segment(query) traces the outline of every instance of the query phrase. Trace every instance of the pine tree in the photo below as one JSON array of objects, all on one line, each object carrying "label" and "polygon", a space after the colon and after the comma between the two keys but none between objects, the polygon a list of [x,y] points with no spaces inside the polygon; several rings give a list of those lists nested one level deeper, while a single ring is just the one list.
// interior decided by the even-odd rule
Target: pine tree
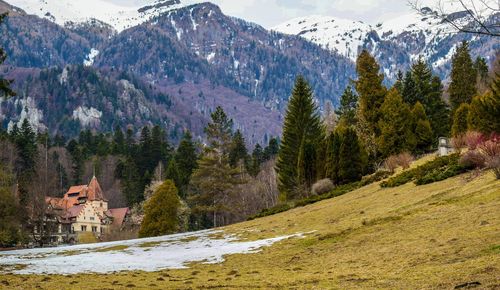
[{"label": "pine tree", "polygon": [[325,172],[325,176],[331,180],[335,184],[339,184],[339,161],[340,149],[342,142],[341,136],[338,130],[334,131],[328,138],[327,143],[326,157]]},{"label": "pine tree", "polygon": [[379,149],[384,157],[400,153],[406,150],[413,150],[415,143],[415,137],[412,132],[412,122],[411,111],[407,104],[403,102],[403,99],[397,90],[391,88],[381,108],[382,117],[379,122],[381,133],[380,137],[378,139]]},{"label": "pine tree", "polygon": [[358,97],[353,91],[351,86],[348,86],[345,90],[341,97],[340,106],[336,113],[339,115],[340,121],[342,125],[347,127],[356,125],[356,113],[358,106]]},{"label": "pine tree", "polygon": [[19,214],[19,207],[12,189],[15,181],[13,175],[4,165],[0,164],[0,236],[0,247],[3,248],[16,246],[21,238],[20,227],[21,229],[20,222],[21,218]]},{"label": "pine tree", "polygon": [[125,154],[126,150],[125,136],[124,136],[123,132],[120,127],[117,126],[114,133],[113,138],[113,144],[112,153],[115,155],[121,155]]},{"label": "pine tree", "polygon": [[430,123],[425,112],[424,106],[418,101],[413,108],[412,114],[414,121],[414,127],[413,131],[415,135],[416,141],[416,149],[415,147],[417,153],[423,153],[429,150],[432,144],[433,138],[433,134]]},{"label": "pine tree", "polygon": [[233,121],[227,116],[222,107],[218,106],[215,111],[211,114],[212,122],[208,124],[205,130],[210,147],[218,151],[223,155],[229,154],[232,133]]},{"label": "pine tree", "polygon": [[305,172],[309,168],[315,168],[314,161],[306,166],[304,161],[312,156],[311,148],[315,148],[323,137],[323,131],[321,127],[321,122],[313,98],[311,89],[309,85],[303,77],[298,77],[288,107],[285,118],[282,140],[278,156],[277,164],[277,168],[279,183],[279,188],[282,200],[292,199],[296,198],[297,189],[310,187],[312,184],[302,184],[307,181],[306,176],[312,176],[312,172]]},{"label": "pine tree", "polygon": [[496,100],[492,92],[487,92],[482,96],[478,96],[474,97],[470,105],[468,114],[467,119],[468,129],[484,133],[485,134],[497,133],[500,132],[500,100],[497,95]]},{"label": "pine tree", "polygon": [[417,88],[411,71],[408,71],[405,75],[404,81],[403,84],[403,89],[401,92],[401,94],[405,103],[413,105],[414,104],[415,104],[418,99],[417,92]]},{"label": "pine tree", "polygon": [[449,136],[450,132],[450,112],[448,106],[442,97],[443,87],[440,79],[438,76],[434,76],[431,81],[431,87],[430,92],[427,96],[425,105],[423,104],[430,122],[433,133],[433,144],[437,141],[439,137],[444,137]]},{"label": "pine tree", "polygon": [[189,183],[191,176],[193,172],[197,167],[197,161],[198,157],[196,152],[196,148],[193,142],[191,133],[188,131],[186,131],[178,147],[175,157],[179,173],[180,179],[180,191],[181,193],[185,191],[185,189]]},{"label": "pine tree", "polygon": [[198,166],[192,175],[191,182],[192,191],[189,197],[189,202],[194,213],[196,220],[203,220],[203,217],[210,217],[211,221],[210,227],[218,227],[218,216],[232,211],[231,206],[226,202],[238,185],[245,181],[241,177],[241,171],[237,168],[232,168],[226,160],[213,150],[207,149],[208,150],[198,162]]},{"label": "pine tree", "polygon": [[457,137],[466,133],[468,129],[467,119],[468,117],[470,105],[466,103],[462,103],[459,108],[455,111],[453,120],[452,131],[452,135],[453,137]]},{"label": "pine tree", "polygon": [[[177,164],[175,158],[171,158],[168,164],[166,172],[166,178],[172,181],[173,181],[177,188],[181,185],[182,182],[181,179]],[[181,194],[179,193],[179,195],[183,195]]]},{"label": "pine tree", "polygon": [[338,180],[340,184],[345,184],[361,180],[363,169],[363,164],[361,158],[361,149],[357,135],[355,130],[351,128],[347,128],[343,134],[340,148],[339,152],[338,169]]},{"label": "pine tree", "polygon": [[[12,82],[11,80],[7,80],[0,77],[0,99],[3,98],[8,98],[16,95],[14,91],[10,88],[10,86]],[[5,51],[0,47],[0,66],[3,64],[7,56],[6,55]],[[0,25],[2,24],[7,14],[0,14]]]},{"label": "pine tree", "polygon": [[245,140],[240,130],[237,130],[234,135],[230,146],[229,159],[230,164],[234,167],[238,166],[240,162],[246,163],[248,158],[248,152],[246,147]]},{"label": "pine tree", "polygon": [[178,210],[181,205],[177,189],[173,181],[167,180],[156,190],[151,198],[145,205],[145,215],[140,227],[139,236],[141,238],[158,236],[176,233],[179,229]]},{"label": "pine tree", "polygon": [[264,159],[264,153],[261,145],[257,143],[252,153],[252,159],[250,165],[248,169],[249,173],[253,176],[257,176],[259,174],[261,165],[263,163]]},{"label": "pine tree", "polygon": [[477,74],[477,87],[479,91],[481,87],[487,87],[488,73],[488,67],[486,59],[482,57],[478,56],[475,61],[474,64],[474,68]]},{"label": "pine tree", "polygon": [[476,85],[477,73],[470,55],[468,42],[464,41],[461,46],[458,47],[452,59],[451,82],[448,91],[450,97],[450,101],[452,105],[452,112],[458,109],[462,103],[470,103],[473,97],[476,93]]},{"label": "pine tree", "polygon": [[356,90],[359,95],[359,111],[362,119],[366,121],[367,129],[378,137],[380,131],[378,127],[378,122],[381,116],[380,109],[384,101],[387,90],[383,84],[384,76],[380,72],[380,67],[374,58],[365,49],[359,56],[356,63],[356,68],[358,76],[358,79],[355,83]]},{"label": "pine tree", "polygon": [[21,205],[25,206],[28,201],[28,188],[36,172],[35,169],[38,152],[36,138],[36,134],[33,130],[27,119],[24,120],[20,128],[15,137],[15,142],[19,157],[16,163],[16,168],[19,186],[19,196]]},{"label": "pine tree", "polygon": [[264,153],[264,159],[265,161],[269,160],[273,158],[278,154],[279,150],[279,142],[277,138],[271,138],[267,147],[265,148]]}]

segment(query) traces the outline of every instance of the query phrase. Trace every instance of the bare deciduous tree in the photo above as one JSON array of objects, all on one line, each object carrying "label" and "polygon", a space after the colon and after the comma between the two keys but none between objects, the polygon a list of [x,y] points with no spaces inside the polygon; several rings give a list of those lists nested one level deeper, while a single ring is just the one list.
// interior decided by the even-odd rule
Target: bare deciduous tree
[{"label": "bare deciduous tree", "polygon": [[496,0],[431,0],[427,1],[419,0],[410,0],[409,4],[411,8],[424,17],[432,17],[441,20],[441,23],[447,23],[457,32],[496,37],[500,37],[500,1]]}]

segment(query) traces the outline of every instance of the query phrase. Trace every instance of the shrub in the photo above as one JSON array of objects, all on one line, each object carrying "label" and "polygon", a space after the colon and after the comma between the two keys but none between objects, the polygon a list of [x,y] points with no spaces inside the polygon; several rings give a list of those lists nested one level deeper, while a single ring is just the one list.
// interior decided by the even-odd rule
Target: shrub
[{"label": "shrub", "polygon": [[398,161],[397,156],[393,155],[391,155],[386,159],[384,163],[384,167],[389,171],[393,173],[395,172],[395,170],[398,166]]},{"label": "shrub", "polygon": [[324,179],[317,181],[312,187],[312,193],[315,195],[321,195],[329,192],[333,190],[334,188],[333,182],[329,179]]},{"label": "shrub", "polygon": [[464,140],[463,141],[469,150],[475,150],[478,146],[484,142],[484,137],[481,133],[473,131],[468,131],[463,137]]},{"label": "shrub", "polygon": [[411,167],[410,166],[414,159],[412,155],[410,153],[406,152],[402,153],[397,156],[398,165],[402,167],[403,169],[407,169]]},{"label": "shrub", "polygon": [[252,220],[254,219],[272,215],[287,211],[293,208],[290,204],[284,203],[283,204],[279,204],[273,207],[266,209],[262,210],[259,214],[249,217],[248,220]]},{"label": "shrub", "polygon": [[486,168],[493,170],[495,174],[497,179],[500,179],[500,140],[498,139],[494,139],[492,140],[486,141],[485,143],[479,146],[479,150],[484,157],[485,159],[485,164]]},{"label": "shrub", "polygon": [[381,183],[381,187],[394,187],[402,185],[414,180],[417,185],[426,184],[443,180],[457,175],[466,172],[470,167],[459,164],[460,154],[453,154],[448,156],[439,157],[420,166],[414,169],[408,170],[401,173],[396,176],[391,178],[385,182]]},{"label": "shrub", "polygon": [[360,186],[365,186],[382,180],[392,175],[393,173],[389,171],[381,170],[378,171],[371,175],[363,177],[363,178],[360,183]]},{"label": "shrub", "polygon": [[486,160],[484,155],[479,152],[475,150],[471,151],[469,151],[463,154],[461,158],[460,159],[459,163],[464,166],[467,167],[484,168]]},{"label": "shrub", "polygon": [[458,135],[460,136],[453,137],[451,140],[451,144],[455,152],[461,152],[462,148],[463,148],[466,146],[465,137],[464,135]]}]

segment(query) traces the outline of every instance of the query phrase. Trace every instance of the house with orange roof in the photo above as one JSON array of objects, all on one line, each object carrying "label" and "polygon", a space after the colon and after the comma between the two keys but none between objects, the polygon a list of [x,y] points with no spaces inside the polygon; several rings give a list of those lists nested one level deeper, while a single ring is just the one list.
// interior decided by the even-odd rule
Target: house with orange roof
[{"label": "house with orange roof", "polygon": [[77,243],[82,235],[87,235],[91,234],[100,239],[107,231],[113,228],[121,229],[127,221],[130,213],[129,208],[108,209],[108,202],[100,185],[95,175],[91,180],[88,185],[71,186],[62,198],[57,198],[47,197],[45,201],[52,216],[56,215],[57,225],[56,230],[50,236],[51,243]]}]

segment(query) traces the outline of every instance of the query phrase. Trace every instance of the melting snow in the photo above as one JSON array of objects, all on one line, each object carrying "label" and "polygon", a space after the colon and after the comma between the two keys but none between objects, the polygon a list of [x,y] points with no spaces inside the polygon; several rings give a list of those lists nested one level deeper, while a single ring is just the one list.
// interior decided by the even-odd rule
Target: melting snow
[{"label": "melting snow", "polygon": [[206,58],[209,63],[215,58],[216,53],[214,52],[213,52],[209,54]]},{"label": "melting snow", "polygon": [[[213,234],[221,234],[222,231],[207,230],[198,232],[173,235],[153,238],[95,244],[42,249],[31,249],[6,252],[0,252],[0,263],[5,269],[19,265],[25,265],[25,269],[11,271],[17,274],[66,274],[91,273],[108,273],[118,271],[157,271],[163,269],[176,269],[187,268],[187,264],[193,262],[201,262],[210,264],[224,262],[224,256],[229,254],[252,253],[258,252],[262,248],[292,237],[302,237],[304,234],[298,234],[254,241],[238,241],[236,237],[231,235],[226,235],[222,238],[215,238]],[[113,250],[117,245],[127,249]]]}]

